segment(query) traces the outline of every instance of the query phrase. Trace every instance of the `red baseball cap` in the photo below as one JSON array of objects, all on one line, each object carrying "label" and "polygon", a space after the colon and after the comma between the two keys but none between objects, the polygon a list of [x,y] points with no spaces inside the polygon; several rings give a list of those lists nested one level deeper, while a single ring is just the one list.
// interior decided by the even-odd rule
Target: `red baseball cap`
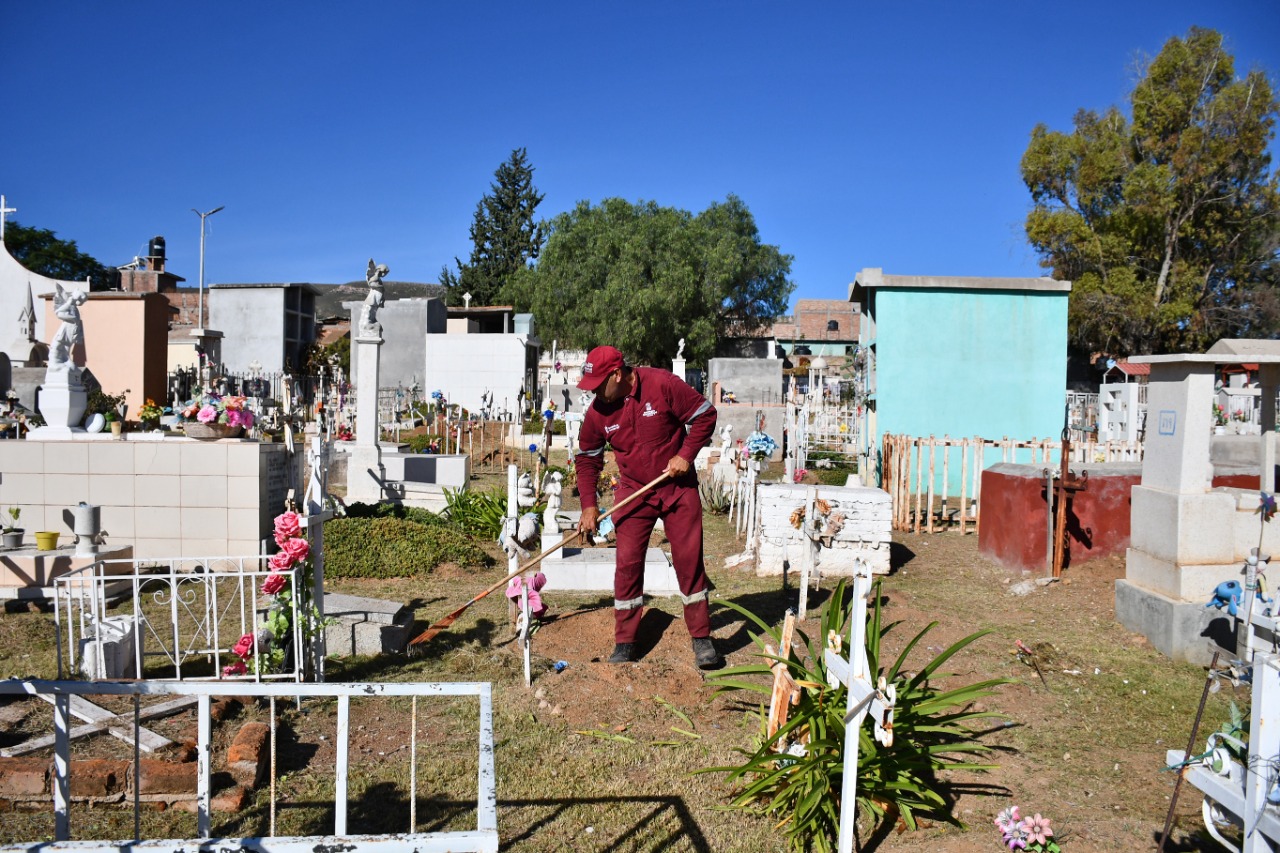
[{"label": "red baseball cap", "polygon": [[578,388],[587,391],[593,391],[605,382],[613,372],[624,366],[624,359],[622,353],[612,346],[604,345],[595,348],[590,351],[583,366],[583,376],[577,384]]}]

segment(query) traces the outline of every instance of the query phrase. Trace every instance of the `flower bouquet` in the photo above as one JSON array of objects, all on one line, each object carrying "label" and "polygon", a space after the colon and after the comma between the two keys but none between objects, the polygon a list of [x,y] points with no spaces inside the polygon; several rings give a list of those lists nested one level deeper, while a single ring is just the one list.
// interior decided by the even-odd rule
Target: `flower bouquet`
[{"label": "flower bouquet", "polygon": [[280,550],[269,559],[270,573],[262,583],[261,593],[271,599],[263,627],[240,637],[230,652],[237,660],[221,669],[223,678],[283,671],[288,659],[287,652],[294,639],[294,616],[300,612],[306,619],[302,632],[304,640],[309,640],[317,627],[323,628],[313,607],[308,613],[311,565],[308,540],[302,534],[300,517],[295,512],[285,512],[274,520],[274,538]]},{"label": "flower bouquet", "polygon": [[764,461],[770,458],[778,446],[775,440],[767,434],[757,430],[750,434],[746,440],[744,450],[753,461]]},{"label": "flower bouquet", "polygon": [[1050,820],[1037,813],[1033,817],[1022,818],[1019,814],[1019,807],[1015,805],[1000,812],[994,821],[1002,836],[1002,842],[1011,850],[1023,850],[1029,853],[1060,853],[1060,847],[1054,838]]},{"label": "flower bouquet", "polygon": [[241,428],[253,427],[254,414],[246,405],[246,398],[242,396],[221,396],[211,392],[207,392],[199,397],[188,401],[180,412],[186,424],[185,431],[188,436],[202,439],[233,437],[239,434]]}]

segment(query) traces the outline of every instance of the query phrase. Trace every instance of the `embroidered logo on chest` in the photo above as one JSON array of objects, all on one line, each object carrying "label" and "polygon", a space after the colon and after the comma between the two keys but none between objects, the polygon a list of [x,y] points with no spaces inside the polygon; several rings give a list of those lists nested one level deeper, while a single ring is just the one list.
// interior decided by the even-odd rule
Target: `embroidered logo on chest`
[{"label": "embroidered logo on chest", "polygon": [[644,410],[642,413],[642,417],[652,417],[657,415],[660,413],[657,410],[653,409],[649,402],[645,402],[644,406]]},{"label": "embroidered logo on chest", "polygon": [[604,432],[606,435],[618,430],[621,426],[617,424],[612,425],[604,426]]}]

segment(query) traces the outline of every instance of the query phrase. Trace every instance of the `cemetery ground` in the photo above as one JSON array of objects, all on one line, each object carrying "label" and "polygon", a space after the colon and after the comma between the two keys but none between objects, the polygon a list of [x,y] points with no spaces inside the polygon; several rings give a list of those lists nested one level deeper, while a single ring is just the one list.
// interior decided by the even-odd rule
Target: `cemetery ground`
[{"label": "cemetery ground", "polygon": [[[992,632],[947,662],[945,687],[998,677],[1015,678],[982,704],[1005,717],[984,722],[977,737],[993,751],[981,758],[998,769],[954,774],[941,780],[962,830],[933,815],[912,832],[893,820],[860,836],[861,850],[963,853],[1004,849],[991,820],[1010,804],[1049,817],[1065,852],[1154,849],[1177,777],[1163,768],[1165,750],[1185,747],[1206,676],[1202,668],[1173,663],[1113,619],[1113,590],[1124,560],[1112,558],[1070,565],[1061,581],[1018,597],[1009,590],[1022,578],[978,556],[976,536],[946,535],[895,535],[892,573],[882,581],[886,621],[902,622],[886,636],[887,661],[925,624],[938,623],[908,659],[918,668],[959,638],[984,628]],[[520,650],[508,627],[506,599],[498,592],[473,607],[416,655],[329,660],[330,681],[488,681],[493,683],[499,832],[504,850],[762,851],[787,849],[775,818],[724,809],[734,790],[722,774],[692,775],[698,769],[740,763],[760,733],[756,693],[717,694],[695,667],[677,600],[652,599],[645,614],[639,663],[617,666],[602,661],[613,648],[610,596],[547,594],[551,617],[533,635],[533,686],[525,687]],[[409,831],[410,732],[414,725],[410,700],[353,699],[349,828],[353,834]],[[474,699],[423,699],[417,707],[417,830],[474,828],[477,714]],[[331,699],[277,703],[277,835],[332,832],[336,713]],[[723,559],[743,549],[726,517],[707,515],[707,566],[714,584],[712,633],[731,666],[753,662],[756,650],[742,616],[715,602],[734,601],[776,625],[798,592],[779,578],[757,578],[748,566],[727,570]],[[335,581],[331,590],[412,603],[420,628],[449,612],[502,575],[502,562],[484,571],[442,564],[420,579]],[[53,622],[48,613],[22,612],[0,616],[0,675],[53,677]],[[128,807],[73,805],[73,838],[132,838],[134,817]],[[0,706],[0,746],[51,730],[51,709],[35,699]],[[238,811],[213,813],[215,838],[267,834],[270,798],[264,786]],[[1200,795],[1183,785],[1171,850],[1217,850],[1199,828]],[[0,841],[27,842],[53,838],[53,816],[46,810],[12,811],[0,818]],[[143,811],[142,837],[195,837],[195,815],[173,808]],[[267,705],[249,703],[215,727],[215,787],[227,742],[244,721],[269,719]],[[1199,740],[1229,719],[1229,700],[1248,710],[1248,693],[1227,687],[1209,698]],[[105,736],[74,743],[73,756],[132,758],[132,748]],[[195,740],[193,711],[146,724],[179,744]],[[812,636],[832,585],[824,581],[801,628]],[[1018,641],[1034,650],[1035,669],[1015,654]]]}]

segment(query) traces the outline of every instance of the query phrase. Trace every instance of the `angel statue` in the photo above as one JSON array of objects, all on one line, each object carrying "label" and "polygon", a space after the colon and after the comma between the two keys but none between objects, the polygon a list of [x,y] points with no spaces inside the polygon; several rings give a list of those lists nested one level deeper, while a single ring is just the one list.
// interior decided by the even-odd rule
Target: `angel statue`
[{"label": "angel statue", "polygon": [[732,424],[726,423],[721,427],[719,432],[721,440],[720,449],[720,457],[722,462],[732,462],[734,454],[734,447],[732,435],[733,429]]},{"label": "angel statue", "polygon": [[543,532],[555,534],[559,532],[559,524],[557,515],[562,505],[562,495],[564,475],[558,471],[551,471],[544,477],[542,485],[542,492],[546,500],[546,506],[543,516]]},{"label": "angel statue", "polygon": [[384,303],[384,296],[382,280],[389,272],[389,268],[383,264],[378,264],[371,258],[368,264],[366,278],[369,291],[362,306],[359,324],[359,332],[361,337],[380,337],[382,329],[381,324],[376,321],[377,313]]},{"label": "angel statue", "polygon": [[66,290],[59,284],[55,284],[54,311],[57,318],[62,321],[51,341],[48,365],[49,372],[72,372],[76,369],[73,360],[73,349],[83,338],[83,326],[78,308],[88,300],[88,294],[82,291]]},{"label": "angel statue", "polygon": [[685,345],[685,340],[682,336],[678,342],[677,352],[675,358],[677,360],[683,359],[683,353]]}]

